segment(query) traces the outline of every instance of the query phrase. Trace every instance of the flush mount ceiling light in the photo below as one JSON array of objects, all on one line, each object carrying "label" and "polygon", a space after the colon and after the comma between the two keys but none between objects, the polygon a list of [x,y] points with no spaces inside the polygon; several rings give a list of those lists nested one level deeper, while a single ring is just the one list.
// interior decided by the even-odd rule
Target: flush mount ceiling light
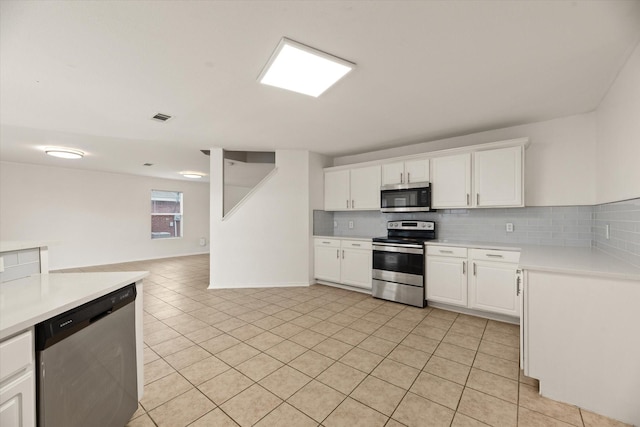
[{"label": "flush mount ceiling light", "polygon": [[84,152],[74,149],[51,147],[45,148],[45,153],[51,156],[60,158],[69,159],[80,159],[84,157]]},{"label": "flush mount ceiling light", "polygon": [[199,179],[203,177],[205,175],[203,174],[198,172],[184,171],[179,173],[186,178],[195,179]]},{"label": "flush mount ceiling light", "polygon": [[334,56],[283,37],[276,49],[258,78],[260,83],[281,88],[315,97],[320,95],[348,73],[355,68],[355,64]]}]

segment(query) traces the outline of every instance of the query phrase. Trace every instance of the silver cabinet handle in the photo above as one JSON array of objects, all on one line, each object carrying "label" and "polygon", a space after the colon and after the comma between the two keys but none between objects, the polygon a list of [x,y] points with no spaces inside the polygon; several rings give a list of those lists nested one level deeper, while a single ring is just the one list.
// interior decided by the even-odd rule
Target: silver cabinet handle
[{"label": "silver cabinet handle", "polygon": [[463,261],[462,266],[462,274],[465,275],[466,273],[466,261]]},{"label": "silver cabinet handle", "polygon": [[355,207],[355,200],[352,200],[351,203],[351,208],[354,209]]},{"label": "silver cabinet handle", "polygon": [[410,172],[407,172],[407,183],[408,183],[412,182],[410,180]]},{"label": "silver cabinet handle", "polygon": [[404,183],[403,180],[403,173],[400,173],[400,182],[401,184]]},{"label": "silver cabinet handle", "polygon": [[503,255],[495,254],[486,254],[487,257],[498,258],[503,258]]},{"label": "silver cabinet handle", "polygon": [[451,254],[454,252],[451,250],[439,250],[440,253],[446,253]]},{"label": "silver cabinet handle", "polygon": [[352,246],[359,247],[362,245],[360,244],[358,244],[352,243]]},{"label": "silver cabinet handle", "polygon": [[476,276],[477,274],[477,269],[475,261],[473,264],[473,275]]},{"label": "silver cabinet handle", "polygon": [[519,296],[521,292],[520,284],[521,282],[520,270],[519,269],[516,273],[516,295]]},{"label": "silver cabinet handle", "polygon": [[342,251],[342,258],[343,260],[345,256],[345,252],[343,249]]},{"label": "silver cabinet handle", "polygon": [[466,203],[468,207],[470,204],[470,195],[468,192],[466,195]]},{"label": "silver cabinet handle", "polygon": [[476,205],[480,205],[479,200],[479,193],[476,193]]},{"label": "silver cabinet handle", "polygon": [[339,255],[340,251],[341,250],[337,249],[337,254],[336,258],[339,259]]},{"label": "silver cabinet handle", "polygon": [[347,210],[349,207],[349,201],[347,198],[346,203]]}]

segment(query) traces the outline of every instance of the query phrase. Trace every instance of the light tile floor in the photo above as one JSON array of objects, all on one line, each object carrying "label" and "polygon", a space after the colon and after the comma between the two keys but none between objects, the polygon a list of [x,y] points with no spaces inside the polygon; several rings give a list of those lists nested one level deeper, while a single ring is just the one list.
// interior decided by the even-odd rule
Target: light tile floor
[{"label": "light tile floor", "polygon": [[128,426],[329,426],[548,426],[614,426],[622,424],[578,408],[538,396],[536,380],[523,376],[518,363],[518,326],[432,308],[421,309],[379,300],[365,294],[319,285],[309,287],[208,290],[209,256],[191,256],[88,268],[73,271],[149,270],[151,274],[144,284],[145,395]]}]

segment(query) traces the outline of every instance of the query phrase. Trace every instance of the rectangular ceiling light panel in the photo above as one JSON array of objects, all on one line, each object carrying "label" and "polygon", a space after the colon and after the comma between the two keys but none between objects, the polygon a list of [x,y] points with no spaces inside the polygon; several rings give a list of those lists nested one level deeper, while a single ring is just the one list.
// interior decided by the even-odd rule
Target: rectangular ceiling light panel
[{"label": "rectangular ceiling light panel", "polygon": [[355,68],[355,64],[285,38],[283,38],[260,75],[258,79],[260,83],[316,97],[320,95],[349,72]]}]

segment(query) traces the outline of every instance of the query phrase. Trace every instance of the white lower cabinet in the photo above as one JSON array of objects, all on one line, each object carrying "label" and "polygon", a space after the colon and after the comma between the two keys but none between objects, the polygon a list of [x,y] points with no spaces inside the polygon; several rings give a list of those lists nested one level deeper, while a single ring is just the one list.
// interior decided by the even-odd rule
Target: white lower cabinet
[{"label": "white lower cabinet", "polygon": [[36,398],[35,391],[33,332],[29,330],[18,335],[8,339],[0,343],[0,426],[30,427],[35,426],[35,404]]},{"label": "white lower cabinet", "polygon": [[429,245],[427,249],[426,266],[426,297],[428,301],[438,302],[461,307],[515,317],[520,317],[520,309],[516,271],[520,252],[512,251],[474,249]]},{"label": "white lower cabinet", "polygon": [[372,249],[371,242],[360,240],[349,240],[318,238],[314,238],[314,263],[315,279],[367,289],[371,289],[372,265]]}]

